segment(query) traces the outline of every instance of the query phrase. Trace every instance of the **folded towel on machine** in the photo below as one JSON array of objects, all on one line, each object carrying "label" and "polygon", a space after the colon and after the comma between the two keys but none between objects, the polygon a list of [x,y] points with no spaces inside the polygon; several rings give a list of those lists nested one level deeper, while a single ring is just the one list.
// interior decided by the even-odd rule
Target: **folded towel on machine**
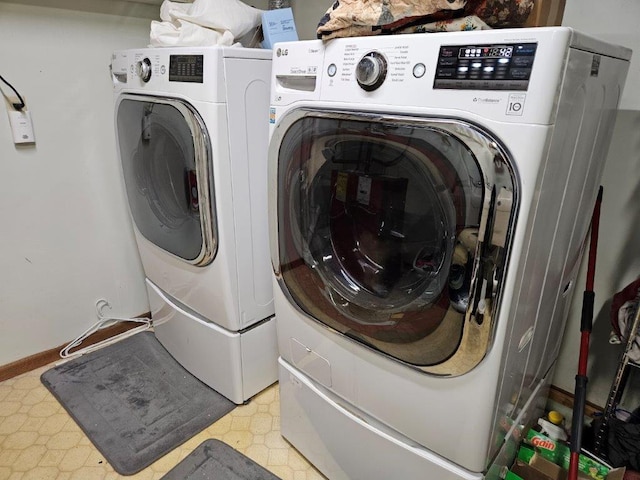
[{"label": "folded towel on machine", "polygon": [[261,23],[262,10],[251,7],[238,0],[195,0],[191,3],[182,3],[166,0],[161,4],[160,15],[161,21],[151,21],[150,44],[155,47],[170,46],[196,46],[219,45],[229,46],[243,39],[250,36]]}]

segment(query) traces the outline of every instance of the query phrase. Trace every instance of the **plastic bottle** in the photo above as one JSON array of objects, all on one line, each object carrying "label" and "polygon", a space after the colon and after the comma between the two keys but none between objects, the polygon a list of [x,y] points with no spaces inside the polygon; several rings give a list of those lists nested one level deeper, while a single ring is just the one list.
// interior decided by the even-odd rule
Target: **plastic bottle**
[{"label": "plastic bottle", "polygon": [[541,432],[543,433],[553,440],[567,441],[568,436],[562,424],[563,424],[564,418],[562,414],[556,411],[551,411],[547,414],[547,418],[542,418],[538,419],[538,424],[541,428]]}]

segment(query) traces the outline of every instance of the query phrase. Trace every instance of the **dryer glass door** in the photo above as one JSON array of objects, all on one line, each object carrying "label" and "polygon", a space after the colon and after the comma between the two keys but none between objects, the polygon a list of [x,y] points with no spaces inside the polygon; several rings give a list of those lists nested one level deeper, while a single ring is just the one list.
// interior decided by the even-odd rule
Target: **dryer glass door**
[{"label": "dryer glass door", "polygon": [[356,115],[298,110],[286,117],[274,135],[272,155],[277,155],[278,175],[277,223],[278,235],[275,263],[281,286],[292,302],[311,318],[372,349],[427,372],[443,375],[460,375],[479,363],[490,347],[505,266],[516,201],[515,183],[510,161],[494,139],[476,127],[461,121]]},{"label": "dryer glass door", "polygon": [[137,228],[146,239],[168,252],[195,265],[204,266],[211,262],[215,254],[216,242],[213,198],[213,184],[210,171],[211,151],[207,130],[201,118],[190,105],[180,100],[125,95],[120,98],[116,108],[117,136],[127,194],[131,212]]}]

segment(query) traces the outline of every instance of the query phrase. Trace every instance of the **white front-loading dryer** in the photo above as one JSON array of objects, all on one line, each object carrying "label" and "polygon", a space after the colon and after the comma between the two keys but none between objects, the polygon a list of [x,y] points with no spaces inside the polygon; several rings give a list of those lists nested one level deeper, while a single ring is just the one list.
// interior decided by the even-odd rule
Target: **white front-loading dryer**
[{"label": "white front-loading dryer", "polygon": [[269,162],[271,242],[280,365],[281,426],[283,435],[330,479],[477,479],[494,476],[513,459],[522,429],[540,410],[558,351],[630,55],[629,50],[599,42],[564,27],[339,39],[275,45],[271,93],[271,129]]},{"label": "white front-loading dryer", "polygon": [[129,50],[114,52],[111,66],[115,93],[115,118],[117,141],[134,229],[146,278],[156,336],[172,355],[198,378],[236,403],[242,403],[277,379],[274,311],[270,272],[267,215],[267,185],[268,103],[271,54],[268,50],[216,46]]}]

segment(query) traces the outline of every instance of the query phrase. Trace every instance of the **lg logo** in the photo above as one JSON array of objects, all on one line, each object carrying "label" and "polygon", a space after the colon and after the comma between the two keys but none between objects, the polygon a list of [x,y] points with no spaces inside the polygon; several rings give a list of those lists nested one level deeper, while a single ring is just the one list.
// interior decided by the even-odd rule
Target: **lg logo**
[{"label": "lg logo", "polygon": [[284,49],[278,48],[276,51],[276,53],[277,57],[284,56],[288,56],[288,49]]}]

